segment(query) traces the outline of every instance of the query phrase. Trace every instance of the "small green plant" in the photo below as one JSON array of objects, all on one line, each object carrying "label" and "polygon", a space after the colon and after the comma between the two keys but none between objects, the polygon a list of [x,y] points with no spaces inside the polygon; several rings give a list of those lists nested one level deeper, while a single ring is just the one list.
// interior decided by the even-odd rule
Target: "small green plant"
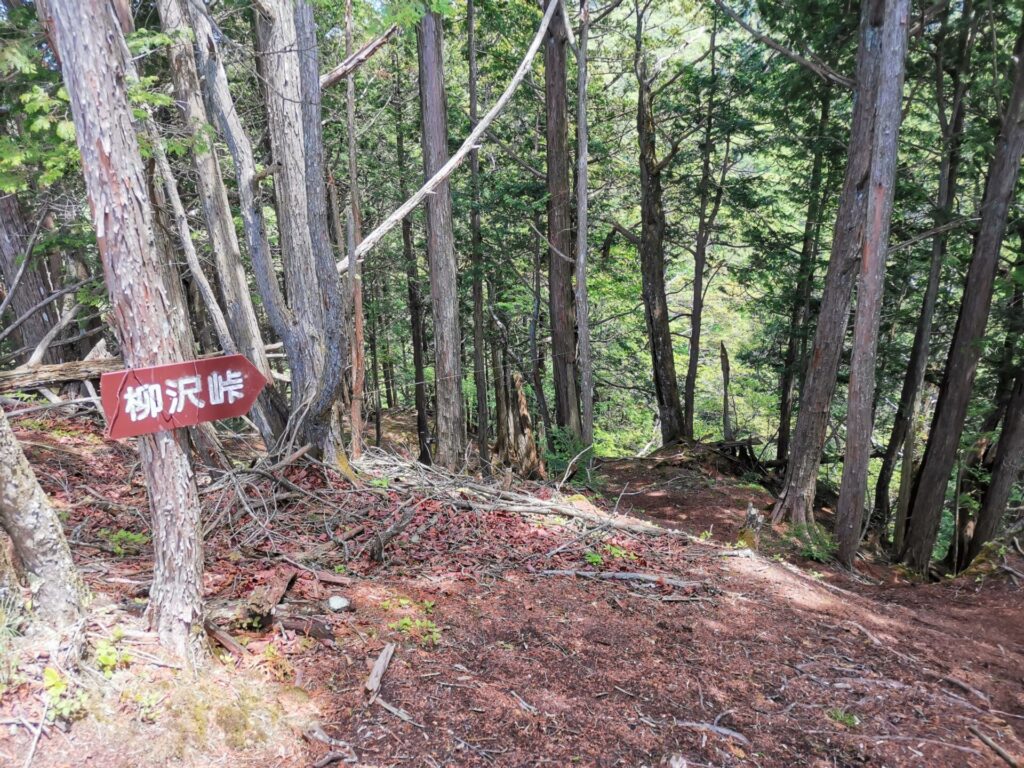
[{"label": "small green plant", "polygon": [[792,531],[796,543],[802,556],[813,561],[824,563],[832,561],[837,550],[837,544],[833,536],[821,526],[813,524],[795,526]]},{"label": "small green plant", "polygon": [[389,624],[389,628],[398,632],[414,640],[422,646],[433,646],[438,644],[441,638],[441,631],[433,621],[426,619],[414,619],[410,617],[403,617],[397,621]]},{"label": "small green plant", "polygon": [[98,668],[107,679],[111,678],[116,670],[127,667],[132,659],[129,654],[115,645],[120,638],[115,638],[113,642],[103,639],[97,643],[94,657]]},{"label": "small green plant", "polygon": [[145,545],[149,543],[150,537],[144,533],[137,533],[124,529],[119,529],[115,531],[105,528],[98,530],[98,535],[109,543],[115,555],[122,556],[129,554],[138,554]]},{"label": "small green plant", "polygon": [[373,487],[385,489],[389,488],[389,479],[385,477],[375,478],[370,479],[369,484],[372,488]]},{"label": "small green plant", "polygon": [[712,529],[709,528],[703,531],[699,535],[699,539],[702,541],[706,541],[712,538]]},{"label": "small green plant", "polygon": [[73,692],[69,680],[54,667],[48,666],[43,671],[43,684],[44,692],[48,706],[47,717],[52,723],[59,720],[66,721],[74,721],[84,716],[87,700],[84,691]]},{"label": "small green plant", "polygon": [[603,565],[604,559],[601,554],[593,551],[589,551],[584,554],[584,559],[587,564],[597,567]]},{"label": "small green plant", "polygon": [[859,718],[854,714],[847,712],[840,708],[834,708],[827,711],[827,716],[835,722],[848,728],[852,728],[857,727],[860,723]]},{"label": "small green plant", "polygon": [[346,573],[347,569],[345,565],[341,564],[338,564],[333,567],[333,571],[338,574],[342,574]]},{"label": "small green plant", "polygon": [[613,544],[606,544],[603,548],[604,552],[609,556],[615,559],[630,560],[630,561],[638,559],[635,553]]}]

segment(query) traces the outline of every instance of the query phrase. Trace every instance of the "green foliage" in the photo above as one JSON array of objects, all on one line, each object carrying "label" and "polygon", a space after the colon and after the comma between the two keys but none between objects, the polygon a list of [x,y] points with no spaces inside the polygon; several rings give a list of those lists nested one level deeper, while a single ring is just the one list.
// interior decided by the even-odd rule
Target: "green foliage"
[{"label": "green foliage", "polygon": [[69,679],[52,666],[47,666],[43,672],[43,687],[48,707],[47,717],[51,722],[58,721],[70,722],[79,719],[85,715],[88,701],[84,691],[76,690]]},{"label": "green foliage", "polygon": [[406,616],[388,625],[390,629],[397,631],[424,646],[435,646],[440,642],[441,632],[437,625],[429,619],[414,618]]},{"label": "green foliage", "polygon": [[790,532],[793,537],[801,555],[805,558],[818,562],[825,563],[832,561],[837,550],[837,544],[834,537],[819,524],[793,526]]},{"label": "green foliage", "polygon": [[116,670],[127,667],[131,661],[130,654],[117,646],[118,639],[116,636],[112,641],[104,639],[98,641],[94,650],[94,659],[99,670],[107,679],[111,678]]},{"label": "green foliage", "polygon": [[832,708],[827,711],[827,716],[835,722],[847,728],[856,728],[860,723],[859,717],[840,708]]},{"label": "green foliage", "polygon": [[109,543],[116,555],[121,556],[128,554],[138,554],[150,541],[149,535],[142,533],[138,533],[124,529],[112,530],[105,528],[98,530],[98,535]]},{"label": "green foliage", "polygon": [[601,554],[593,551],[589,551],[584,554],[584,559],[587,564],[597,567],[603,565],[604,559]]},{"label": "green foliage", "polygon": [[568,428],[553,428],[551,436],[554,450],[549,449],[545,453],[545,463],[552,476],[560,479],[569,467],[571,462],[574,468],[579,468],[580,464],[585,464],[587,460],[586,446]]}]

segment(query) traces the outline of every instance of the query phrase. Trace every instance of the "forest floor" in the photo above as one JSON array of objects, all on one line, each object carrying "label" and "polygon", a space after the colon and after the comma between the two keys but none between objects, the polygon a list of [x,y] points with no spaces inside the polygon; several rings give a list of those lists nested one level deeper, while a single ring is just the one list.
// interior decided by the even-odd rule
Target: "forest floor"
[{"label": "forest floor", "polygon": [[[766,509],[771,496],[702,457],[671,449],[649,458],[598,462],[587,490],[518,484],[514,490],[579,510],[582,517],[480,501],[473,482],[410,491],[411,466],[376,455],[357,490],[321,466],[300,461],[262,474],[240,471],[232,482],[201,474],[207,526],[205,593],[216,615],[270,596],[281,615],[299,616],[316,639],[273,618],[261,626],[224,625],[235,645],[196,679],[163,657],[140,617],[151,571],[144,487],[132,445],[107,442],[89,419],[21,418],[13,420],[17,435],[65,520],[75,557],[96,599],[78,640],[85,653],[76,668],[54,649],[15,641],[0,675],[0,764],[16,766],[371,766],[994,766],[1024,760],[1024,592],[998,564],[954,581],[925,585],[886,565],[864,562],[858,575],[804,559],[783,532],[764,529],[758,553],[736,545],[748,502]],[[364,689],[372,666],[391,642],[397,648],[374,701]],[[377,537],[401,518],[408,525],[384,547],[382,563],[369,556]],[[346,597],[354,610],[333,613],[325,604],[332,595]],[[75,723],[37,728],[55,710]],[[1009,553],[1008,565],[1023,572],[1022,558]]]}]

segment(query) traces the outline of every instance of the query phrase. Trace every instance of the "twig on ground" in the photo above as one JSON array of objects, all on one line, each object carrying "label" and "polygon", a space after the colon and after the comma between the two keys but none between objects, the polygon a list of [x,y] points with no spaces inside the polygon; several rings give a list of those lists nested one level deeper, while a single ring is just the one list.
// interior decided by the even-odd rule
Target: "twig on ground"
[{"label": "twig on ground", "polygon": [[377,697],[374,702],[390,713],[404,721],[418,728],[424,728],[424,725],[415,721],[410,714],[400,707],[391,704],[381,698]]},{"label": "twig on ground", "polygon": [[30,767],[37,749],[40,737],[43,731],[50,704],[48,698],[44,703],[43,711],[39,723],[37,727],[29,750],[23,768],[28,768]]},{"label": "twig on ground", "polygon": [[365,690],[369,696],[369,702],[373,703],[379,693],[381,686],[383,677],[387,670],[397,646],[395,643],[387,643],[379,655],[364,686]]},{"label": "twig on ground", "polygon": [[973,724],[968,726],[969,731],[991,749],[1005,762],[1012,768],[1020,768],[1020,763],[1004,749],[988,736],[982,732]]},{"label": "twig on ground", "polygon": [[750,746],[751,743],[747,737],[737,731],[711,723],[691,721],[680,721],[676,720],[674,724],[679,727],[710,732],[720,736],[734,739],[745,745]]},{"label": "twig on ground", "polygon": [[574,570],[546,570],[541,572],[541,575],[558,576],[568,576],[584,578],[608,580],[638,581],[648,583],[660,584],[682,588],[687,588],[699,586],[703,586],[705,582],[697,581],[684,581],[666,576],[655,574],[624,572],[594,572]]}]

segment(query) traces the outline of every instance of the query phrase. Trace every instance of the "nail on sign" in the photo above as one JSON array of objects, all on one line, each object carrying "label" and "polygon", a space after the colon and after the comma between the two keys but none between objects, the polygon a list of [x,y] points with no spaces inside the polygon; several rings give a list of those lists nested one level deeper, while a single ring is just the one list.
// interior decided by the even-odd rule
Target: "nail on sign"
[{"label": "nail on sign", "polygon": [[107,438],[118,439],[197,425],[203,422],[240,416],[248,411],[268,381],[243,354],[106,373],[101,378],[101,401],[107,421]]}]

